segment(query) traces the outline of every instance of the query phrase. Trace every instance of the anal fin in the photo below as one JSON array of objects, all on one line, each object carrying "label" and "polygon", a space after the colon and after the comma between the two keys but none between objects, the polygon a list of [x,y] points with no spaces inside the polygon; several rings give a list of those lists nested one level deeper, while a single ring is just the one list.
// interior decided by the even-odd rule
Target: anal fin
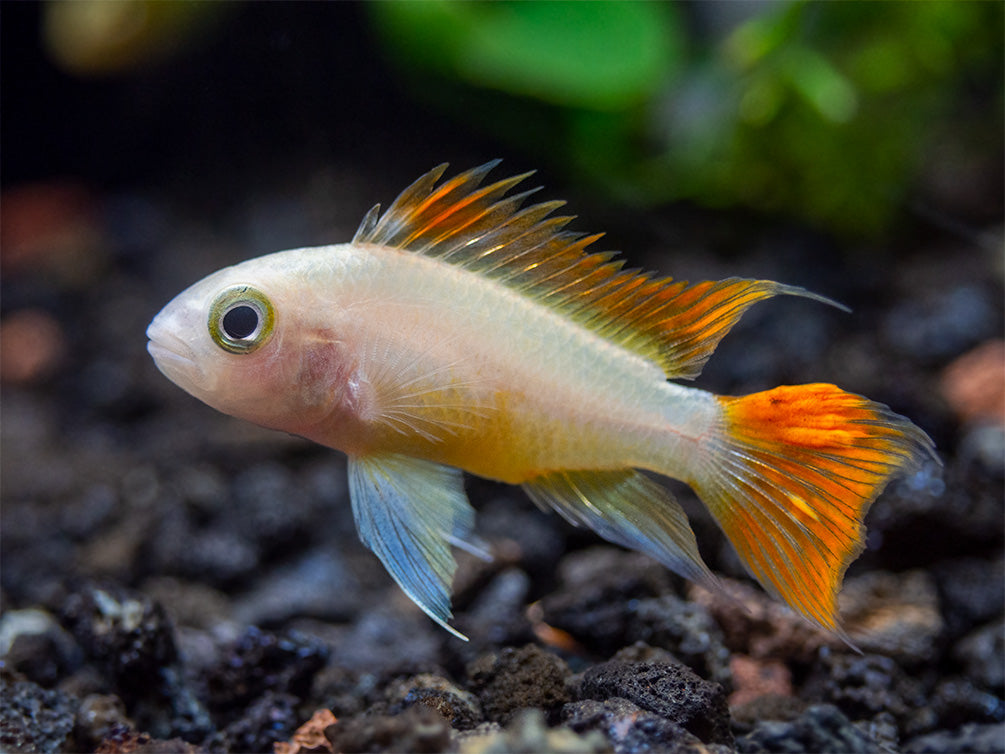
[{"label": "anal fin", "polygon": [[539,507],[554,509],[573,524],[587,526],[609,541],[644,553],[654,558],[676,573],[710,588],[717,588],[717,581],[701,558],[694,535],[685,513],[668,490],[640,473],[630,469],[606,471],[559,471],[537,477],[523,484],[524,489]]},{"label": "anal fin", "polygon": [[349,479],[352,508],[358,532],[363,543],[374,552],[403,591],[431,618],[457,637],[468,639],[447,624],[452,616],[450,606],[451,584],[457,564],[451,552],[451,544],[456,545],[482,557],[489,557],[472,536],[474,513],[464,493],[461,471],[397,453],[379,456],[349,458]]}]

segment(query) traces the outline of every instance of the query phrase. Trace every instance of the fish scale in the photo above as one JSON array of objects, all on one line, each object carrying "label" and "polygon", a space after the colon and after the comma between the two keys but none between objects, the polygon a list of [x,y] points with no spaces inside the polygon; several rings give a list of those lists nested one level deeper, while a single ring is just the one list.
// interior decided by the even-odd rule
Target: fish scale
[{"label": "fish scale", "polygon": [[461,471],[520,485],[537,504],[616,543],[645,553],[682,575],[715,590],[717,582],[701,557],[686,515],[669,491],[639,470],[675,477],[689,484],[707,506],[750,572],[768,590],[819,627],[841,634],[836,603],[844,572],[863,547],[865,512],[891,479],[937,457],[926,433],[882,405],[827,384],[784,386],[745,396],[721,396],[668,381],[693,378],[747,307],[780,294],[835,304],[822,296],[777,282],[736,278],[690,283],[625,269],[617,254],[588,250],[600,237],[565,230],[572,218],[552,215],[561,201],[522,206],[531,193],[507,194],[529,174],[482,185],[494,161],[439,183],[447,166],[438,166],[405,189],[383,214],[374,206],[350,243],[278,252],[218,271],[180,293],[148,327],[149,350],[161,372],[189,393],[225,413],[314,440],[347,454],[352,510],[361,538],[419,607],[451,633],[450,591],[456,567],[453,546],[485,554],[474,532],[474,513],[463,491]]}]

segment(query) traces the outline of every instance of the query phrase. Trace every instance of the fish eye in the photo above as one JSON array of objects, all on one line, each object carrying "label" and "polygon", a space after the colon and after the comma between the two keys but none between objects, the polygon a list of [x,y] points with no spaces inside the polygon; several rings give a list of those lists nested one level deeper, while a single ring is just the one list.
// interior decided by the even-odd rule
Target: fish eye
[{"label": "fish eye", "polygon": [[227,288],[218,295],[210,307],[208,325],[211,337],[216,344],[228,352],[238,354],[247,354],[261,347],[269,338],[273,332],[275,316],[274,308],[268,298],[260,291],[248,285],[240,285]]}]

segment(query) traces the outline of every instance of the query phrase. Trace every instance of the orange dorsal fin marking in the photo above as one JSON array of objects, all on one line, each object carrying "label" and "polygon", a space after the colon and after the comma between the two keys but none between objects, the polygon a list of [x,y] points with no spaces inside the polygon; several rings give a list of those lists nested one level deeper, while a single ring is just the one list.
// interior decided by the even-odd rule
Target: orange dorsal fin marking
[{"label": "orange dorsal fin marking", "polygon": [[742,397],[720,397],[723,414],[722,434],[712,443],[696,487],[750,572],[768,589],[810,620],[832,631],[838,631],[836,600],[846,568],[863,549],[863,520],[868,508],[892,477],[917,466],[925,457],[936,459],[931,441],[918,427],[881,405],[826,384],[781,387]]},{"label": "orange dorsal fin marking", "polygon": [[758,301],[783,293],[831,301],[797,288],[768,281],[736,279],[691,284],[632,270],[625,270],[612,252],[590,253],[586,249],[603,234],[589,236],[564,230],[572,217],[550,216],[563,202],[551,201],[520,208],[532,191],[506,196],[507,192],[531,173],[504,179],[482,187],[482,182],[497,160],[458,175],[436,186],[447,166],[441,164],[405,189],[382,216],[375,207],[366,217],[352,241],[381,245],[420,253],[489,278],[559,312],[605,338],[658,364],[669,378],[694,378],[714,349],[747,308]]}]

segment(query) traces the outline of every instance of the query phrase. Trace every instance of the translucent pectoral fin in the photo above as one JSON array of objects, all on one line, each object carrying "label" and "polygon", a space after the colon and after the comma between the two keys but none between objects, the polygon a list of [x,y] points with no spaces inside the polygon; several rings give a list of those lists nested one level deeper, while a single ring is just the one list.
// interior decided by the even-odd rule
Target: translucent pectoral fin
[{"label": "translucent pectoral fin", "polygon": [[633,469],[610,471],[561,471],[538,477],[522,485],[528,495],[542,508],[552,507],[574,524],[587,526],[608,540],[649,555],[680,575],[712,588],[717,588],[717,581],[702,560],[685,513],[668,490]]},{"label": "translucent pectoral fin", "polygon": [[401,455],[374,456],[349,460],[349,478],[352,507],[358,532],[363,543],[376,554],[405,593],[430,617],[457,637],[467,639],[449,625],[451,585],[456,566],[450,547],[452,543],[484,557],[485,553],[471,534],[475,515],[464,493],[461,471],[437,464]]}]

